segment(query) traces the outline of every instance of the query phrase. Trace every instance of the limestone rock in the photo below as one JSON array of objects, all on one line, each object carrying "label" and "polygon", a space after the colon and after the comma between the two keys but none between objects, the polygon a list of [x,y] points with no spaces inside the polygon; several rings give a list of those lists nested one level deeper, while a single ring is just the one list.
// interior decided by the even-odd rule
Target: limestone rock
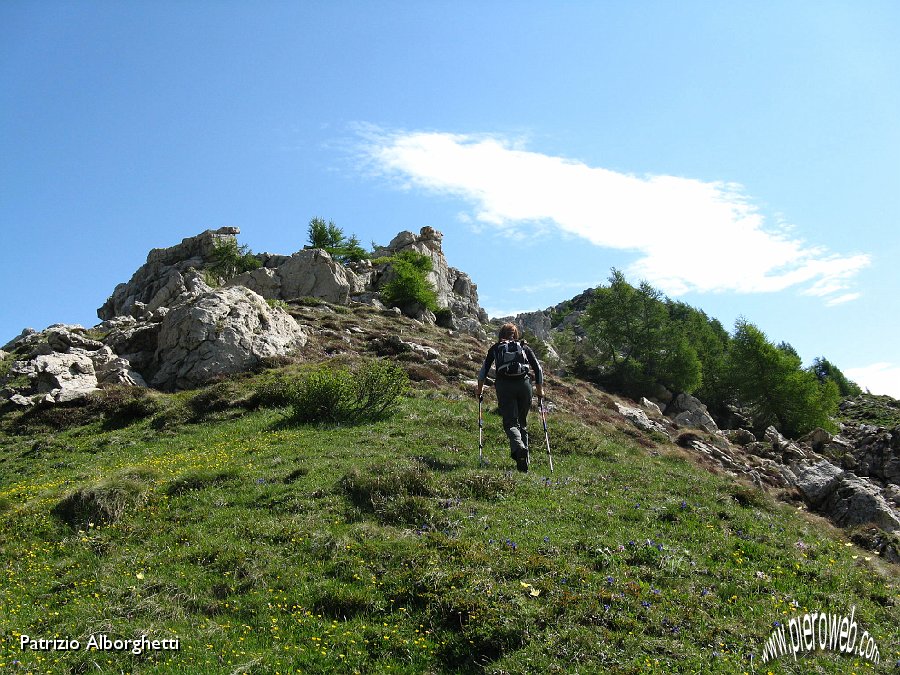
[{"label": "limestone rock", "polygon": [[847,473],[841,479],[820,510],[829,515],[837,524],[845,527],[871,523],[888,532],[895,533],[900,532],[900,516],[883,497],[879,488],[869,481]]},{"label": "limestone rock", "polygon": [[197,236],[185,238],[180,244],[168,248],[154,249],[148,254],[146,263],[136,270],[128,282],[117,285],[113,293],[97,312],[100,319],[106,320],[125,315],[141,318],[144,311],[152,311],[157,308],[171,304],[178,297],[191,292],[186,274],[191,269],[201,269],[213,262],[213,250],[221,243],[231,241],[236,242],[235,235],[239,233],[239,228],[228,228],[206,231]]},{"label": "limestone rock", "polygon": [[[868,476],[887,483],[900,484],[900,428],[891,430],[881,427],[874,427],[870,425],[845,426],[840,435],[832,439],[827,447],[830,452],[840,448],[845,450],[840,454],[842,466],[861,476]],[[841,441],[844,446],[837,446]]]},{"label": "limestone rock", "polygon": [[[449,266],[442,250],[442,233],[430,227],[422,227],[418,236],[407,230],[398,234],[387,247],[378,249],[373,253],[373,257],[388,257],[407,250],[413,250],[430,258],[432,262],[432,270],[428,275],[428,279],[435,286],[438,307],[449,308],[456,318],[473,318],[484,324],[488,321],[488,316],[478,303],[477,287],[465,273]],[[372,290],[379,290],[392,279],[391,267],[388,263],[376,270],[371,283]]]},{"label": "limestone rock", "polygon": [[824,445],[831,442],[833,439],[833,435],[820,428],[816,428],[799,439],[800,442],[809,444],[813,450],[819,452]]},{"label": "limestone rock", "polygon": [[96,351],[104,346],[102,342],[90,339],[78,333],[73,332],[60,328],[46,331],[46,336],[47,342],[54,351],[66,353],[73,347],[90,351]]},{"label": "limestone rock", "polygon": [[741,446],[747,446],[756,442],[756,438],[750,430],[742,429],[732,429],[724,431],[725,436],[731,442]]},{"label": "limestone rock", "polygon": [[543,341],[549,341],[551,337],[551,326],[549,312],[543,311],[522,313],[510,318],[520,329],[527,330]]},{"label": "limestone rock", "polygon": [[836,488],[844,471],[825,460],[822,460],[808,465],[795,467],[794,472],[796,476],[796,485],[804,495],[809,504],[815,508],[822,504]]},{"label": "limestone rock", "polygon": [[463,317],[455,319],[456,330],[474,337],[480,340],[488,340],[488,335],[479,321],[470,317]]},{"label": "limestone rock", "polygon": [[111,348],[104,345],[91,356],[97,379],[99,384],[114,384],[147,387],[147,384],[141,374],[132,368],[132,365],[128,359],[116,356]]},{"label": "limestone rock", "polygon": [[17,361],[11,370],[11,374],[27,377],[30,381],[28,394],[48,394],[54,402],[66,402],[83,398],[97,390],[98,384],[92,360],[85,350],[73,349],[66,353],[52,352],[48,354],[41,354],[28,361]]},{"label": "limestone rock", "polygon": [[394,335],[386,338],[386,342],[397,352],[410,352],[417,353],[423,356],[427,359],[435,359],[440,357],[439,351],[431,347],[412,342],[405,341]]},{"label": "limestone rock", "polygon": [[677,425],[703,429],[710,433],[719,433],[719,429],[703,403],[689,394],[683,393],[675,397],[667,407],[665,412]]},{"label": "limestone rock", "polygon": [[617,411],[635,426],[645,431],[655,431],[668,436],[667,429],[660,422],[650,419],[644,411],[639,409],[616,403],[616,407]]},{"label": "limestone rock", "polygon": [[243,371],[252,367],[262,358],[288,353],[306,342],[306,335],[290,315],[279,308],[271,308],[260,295],[242,286],[234,286],[208,292],[170,311],[160,325],[156,358],[157,368],[151,380],[152,385],[167,390],[188,388],[200,385],[215,377]]},{"label": "limestone rock", "polygon": [[37,331],[31,328],[24,328],[21,333],[2,347],[3,351],[13,351],[19,348],[28,338],[37,334]]},{"label": "limestone rock", "polygon": [[639,403],[641,407],[650,414],[660,417],[662,416],[662,412],[657,404],[644,397],[642,397]]},{"label": "limestone rock", "polygon": [[159,322],[147,321],[138,322],[132,319],[131,322],[124,322],[111,330],[104,341],[118,356],[128,360],[133,368],[141,372],[145,372],[152,368],[155,358],[161,325]]},{"label": "limestone rock", "polygon": [[268,256],[264,267],[237,276],[228,282],[226,286],[246,286],[266,299],[281,299],[289,302],[304,297],[313,297],[335,304],[347,304],[352,290],[359,286],[353,271],[334,261],[326,251],[319,249],[305,249],[288,256]]}]

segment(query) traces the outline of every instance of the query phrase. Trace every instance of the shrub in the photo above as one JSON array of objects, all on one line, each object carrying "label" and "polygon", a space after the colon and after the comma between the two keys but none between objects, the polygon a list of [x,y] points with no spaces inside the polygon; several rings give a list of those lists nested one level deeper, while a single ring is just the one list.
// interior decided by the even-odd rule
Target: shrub
[{"label": "shrub", "polygon": [[215,244],[212,254],[213,261],[209,269],[218,276],[227,280],[244,272],[251,271],[260,267],[261,263],[252,253],[246,245],[239,246],[235,239],[226,239]]},{"label": "shrub", "polygon": [[407,250],[397,254],[392,259],[391,263],[394,276],[382,289],[382,298],[387,304],[401,308],[419,305],[433,312],[438,311],[436,292],[426,277],[432,268],[432,262],[429,257],[411,250]]},{"label": "shrub", "polygon": [[264,384],[257,390],[256,401],[261,405],[291,407],[290,420],[297,423],[324,422],[352,424],[373,421],[387,414],[397,401],[408,389],[409,379],[405,371],[396,364],[378,360],[366,360],[352,370],[348,367],[330,367],[326,365],[305,372],[295,378],[278,377]]},{"label": "shrub", "polygon": [[237,409],[252,407],[251,394],[234,381],[224,381],[206,388],[193,396],[188,400],[187,405],[193,414],[193,421],[202,419],[209,414],[239,408]]}]

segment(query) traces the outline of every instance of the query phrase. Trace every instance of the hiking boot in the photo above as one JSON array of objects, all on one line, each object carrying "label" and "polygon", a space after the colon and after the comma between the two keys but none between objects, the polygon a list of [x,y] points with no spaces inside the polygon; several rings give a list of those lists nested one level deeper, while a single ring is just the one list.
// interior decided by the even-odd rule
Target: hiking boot
[{"label": "hiking boot", "polygon": [[517,470],[520,472],[527,473],[528,469],[528,455],[527,450],[522,450],[514,457],[516,464]]}]

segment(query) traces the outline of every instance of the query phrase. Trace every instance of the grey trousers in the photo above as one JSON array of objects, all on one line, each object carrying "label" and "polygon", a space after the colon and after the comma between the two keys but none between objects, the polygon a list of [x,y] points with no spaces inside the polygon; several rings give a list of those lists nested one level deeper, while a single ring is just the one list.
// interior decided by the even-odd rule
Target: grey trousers
[{"label": "grey trousers", "polygon": [[511,457],[515,459],[519,456],[526,457],[528,443],[527,418],[532,398],[532,385],[529,377],[515,378],[505,378],[501,376],[496,379],[495,384],[500,413],[503,421],[503,426],[509,440]]}]

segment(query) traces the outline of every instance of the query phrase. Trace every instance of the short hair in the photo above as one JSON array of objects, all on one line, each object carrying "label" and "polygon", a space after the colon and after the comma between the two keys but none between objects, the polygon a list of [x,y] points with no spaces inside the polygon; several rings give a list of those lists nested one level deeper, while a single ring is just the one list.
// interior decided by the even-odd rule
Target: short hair
[{"label": "short hair", "polygon": [[520,336],[520,332],[518,326],[514,323],[508,322],[501,326],[498,332],[498,338],[501,340],[518,340]]}]

